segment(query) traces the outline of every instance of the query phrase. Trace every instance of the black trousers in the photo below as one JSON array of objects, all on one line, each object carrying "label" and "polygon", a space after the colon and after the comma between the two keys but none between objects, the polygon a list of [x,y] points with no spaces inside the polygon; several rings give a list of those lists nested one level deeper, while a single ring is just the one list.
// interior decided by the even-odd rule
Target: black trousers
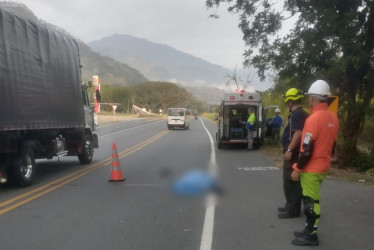
[{"label": "black trousers", "polygon": [[292,181],[291,176],[291,175],[293,171],[292,166],[296,161],[294,160],[288,161],[284,160],[283,165],[283,187],[284,193],[286,200],[286,210],[288,213],[295,214],[293,213],[299,214],[301,209],[302,195],[302,190],[300,181]]}]

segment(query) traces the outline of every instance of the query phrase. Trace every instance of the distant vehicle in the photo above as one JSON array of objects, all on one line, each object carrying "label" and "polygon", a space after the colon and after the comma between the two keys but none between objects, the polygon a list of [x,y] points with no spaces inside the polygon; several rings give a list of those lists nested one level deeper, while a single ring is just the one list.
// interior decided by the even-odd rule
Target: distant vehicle
[{"label": "distant vehicle", "polygon": [[167,122],[167,126],[169,130],[177,127],[185,129],[189,129],[189,113],[188,109],[182,108],[169,108],[168,111]]},{"label": "distant vehicle", "polygon": [[36,22],[26,20],[0,8],[1,37],[0,46],[0,82],[1,86],[0,97],[0,171],[7,174],[9,180],[20,186],[31,185],[35,175],[36,166],[35,159],[51,159],[55,156],[77,156],[81,164],[91,163],[93,156],[93,148],[98,147],[98,136],[92,132],[95,130],[94,117],[94,111],[90,104],[87,92],[87,86],[81,83],[81,67],[77,42],[69,36]]},{"label": "distant vehicle", "polygon": [[256,117],[255,130],[253,134],[253,147],[258,149],[263,142],[264,133],[263,114],[263,105],[259,93],[248,93],[243,90],[239,91],[230,93],[225,93],[219,109],[218,126],[218,130],[216,134],[217,146],[220,150],[224,144],[244,144],[248,143],[247,136],[246,122],[248,118],[248,108],[253,108]]}]

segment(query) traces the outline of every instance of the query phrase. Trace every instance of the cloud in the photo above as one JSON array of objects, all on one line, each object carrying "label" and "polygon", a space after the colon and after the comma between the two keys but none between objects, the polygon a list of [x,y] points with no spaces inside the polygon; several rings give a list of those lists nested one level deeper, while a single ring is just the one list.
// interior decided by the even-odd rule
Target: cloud
[{"label": "cloud", "polygon": [[40,0],[16,0],[26,5],[40,18],[64,29],[76,37],[87,43],[115,33],[132,35],[159,43],[166,44],[182,51],[204,59],[210,62],[230,68],[234,68],[236,64],[241,65],[244,46],[242,39],[242,34],[238,27],[238,18],[228,13],[225,8],[221,8],[217,13],[220,17],[219,19],[208,18],[215,11],[206,9],[204,0],[116,0],[66,0],[62,1]]}]

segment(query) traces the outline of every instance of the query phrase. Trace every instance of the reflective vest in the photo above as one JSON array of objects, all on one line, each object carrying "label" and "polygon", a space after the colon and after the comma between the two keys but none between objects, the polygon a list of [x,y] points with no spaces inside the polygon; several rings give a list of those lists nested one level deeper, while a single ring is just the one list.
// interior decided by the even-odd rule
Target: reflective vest
[{"label": "reflective vest", "polygon": [[247,123],[248,123],[253,126],[255,124],[256,118],[254,113],[252,112],[248,118]]},{"label": "reflective vest", "polygon": [[255,121],[256,121],[256,117],[254,113],[252,112],[248,118],[247,123],[247,129],[252,130],[254,129]]}]

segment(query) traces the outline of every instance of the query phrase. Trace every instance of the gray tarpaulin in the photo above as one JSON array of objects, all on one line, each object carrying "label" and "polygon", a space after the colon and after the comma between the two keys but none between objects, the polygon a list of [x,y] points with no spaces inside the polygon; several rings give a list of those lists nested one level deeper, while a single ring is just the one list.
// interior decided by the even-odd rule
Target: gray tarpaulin
[{"label": "gray tarpaulin", "polygon": [[35,129],[79,127],[84,126],[84,116],[78,47],[76,41],[66,35],[31,21],[27,21],[11,13],[0,8],[0,130]]}]

